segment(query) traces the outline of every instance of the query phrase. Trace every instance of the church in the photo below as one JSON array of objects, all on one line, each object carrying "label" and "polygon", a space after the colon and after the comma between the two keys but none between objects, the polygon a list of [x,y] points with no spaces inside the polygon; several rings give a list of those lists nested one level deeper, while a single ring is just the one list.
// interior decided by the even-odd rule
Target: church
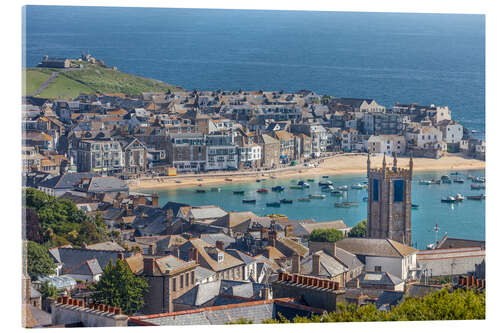
[{"label": "church", "polygon": [[401,243],[411,247],[412,236],[411,235],[412,230],[411,221],[411,187],[413,168],[413,160],[410,156],[409,169],[398,168],[397,163],[397,157],[395,153],[392,167],[387,167],[385,153],[382,164],[382,168],[371,168],[370,154],[368,154],[367,163],[368,193],[367,218],[368,219],[367,230],[367,237],[382,239],[387,238]]}]

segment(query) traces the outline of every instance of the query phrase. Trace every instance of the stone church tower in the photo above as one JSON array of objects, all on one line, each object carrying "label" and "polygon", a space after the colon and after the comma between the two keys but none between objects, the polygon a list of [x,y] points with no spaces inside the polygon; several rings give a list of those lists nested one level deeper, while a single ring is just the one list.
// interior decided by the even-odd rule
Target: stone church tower
[{"label": "stone church tower", "polygon": [[387,167],[384,153],[382,168],[371,168],[370,161],[370,156],[368,153],[367,163],[368,193],[367,218],[368,216],[367,233],[367,238],[388,238],[397,241],[406,245],[411,246],[411,185],[413,169],[413,159],[410,157],[409,169],[397,168],[397,158],[395,154],[392,168]]}]

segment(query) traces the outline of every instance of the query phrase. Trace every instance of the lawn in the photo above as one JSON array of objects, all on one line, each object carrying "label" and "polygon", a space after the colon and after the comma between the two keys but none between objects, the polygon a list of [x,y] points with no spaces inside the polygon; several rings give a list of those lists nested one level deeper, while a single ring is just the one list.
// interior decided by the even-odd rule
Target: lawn
[{"label": "lawn", "polygon": [[60,74],[47,88],[41,91],[37,97],[45,98],[60,99],[72,99],[82,94],[91,94],[96,93],[96,90],[89,87],[79,82],[73,80],[67,77],[62,74]]},{"label": "lawn", "polygon": [[34,69],[23,69],[22,73],[23,91],[23,95],[29,95],[39,88],[41,84],[47,80],[51,76],[50,72],[46,71],[42,71],[38,69],[32,68]]}]

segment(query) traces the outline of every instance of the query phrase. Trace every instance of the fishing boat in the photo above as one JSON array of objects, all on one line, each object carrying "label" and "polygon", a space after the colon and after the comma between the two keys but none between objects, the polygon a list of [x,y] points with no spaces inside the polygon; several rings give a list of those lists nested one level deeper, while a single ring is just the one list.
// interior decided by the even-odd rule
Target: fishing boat
[{"label": "fishing boat", "polygon": [[334,190],[334,187],[332,185],[328,185],[328,186],[321,187],[321,191],[324,192],[330,192]]},{"label": "fishing boat", "polygon": [[290,186],[290,189],[303,189],[303,187],[298,185],[294,185]]},{"label": "fishing boat", "polygon": [[477,183],[485,183],[485,178],[483,177],[474,177],[473,179],[472,177],[472,182]]},{"label": "fishing boat", "polygon": [[418,209],[419,207],[419,205],[417,204],[412,204],[411,207],[413,209]]},{"label": "fishing boat", "polygon": [[449,197],[443,197],[441,198],[441,202],[446,203],[455,203],[456,201],[455,197],[451,196],[447,196]]},{"label": "fishing boat", "polygon": [[321,177],[323,178],[329,178],[329,176],[325,175],[323,176]]},{"label": "fishing boat", "polygon": [[285,190],[285,187],[280,185],[272,187],[272,191],[276,192],[280,192]]},{"label": "fishing boat", "polygon": [[268,193],[269,191],[269,190],[265,188],[261,188],[257,190],[257,193]]},{"label": "fishing boat", "polygon": [[335,202],[335,207],[342,208],[348,208],[358,206],[358,203],[356,202],[337,202],[336,204]]},{"label": "fishing boat", "polygon": [[298,184],[299,185],[303,187],[304,188],[308,188],[310,187],[310,183],[309,185],[308,183],[303,181],[299,181]]},{"label": "fishing boat", "polygon": [[441,178],[441,182],[444,183],[448,184],[452,183],[452,182],[451,178],[447,175],[443,175]]},{"label": "fishing boat", "polygon": [[363,189],[364,187],[364,185],[359,183],[357,184],[355,184],[350,187],[353,189]]},{"label": "fishing boat", "polygon": [[455,200],[458,202],[463,201],[465,199],[464,196],[459,193],[457,193],[455,197]]},{"label": "fishing boat", "polygon": [[339,190],[333,189],[335,190],[331,191],[331,195],[334,196],[343,196],[343,192]]},{"label": "fishing boat", "polygon": [[177,180],[174,182],[178,183],[182,183],[182,181],[181,180]]},{"label": "fishing boat", "polygon": [[202,189],[198,189],[197,188],[196,193],[206,193],[206,190]]},{"label": "fishing boat", "polygon": [[232,192],[234,193],[232,194],[239,195],[243,195],[245,191],[243,190],[237,190]]},{"label": "fishing boat", "polygon": [[310,200],[310,198],[305,197],[303,198],[299,198],[296,200],[300,201],[309,202]]},{"label": "fishing boat", "polygon": [[487,197],[483,194],[479,194],[481,195],[475,195],[477,196],[472,195],[465,197],[469,200],[482,200],[486,198]]},{"label": "fishing boat", "polygon": [[220,192],[221,190],[221,188],[216,187],[212,187],[214,188],[211,188],[211,192]]},{"label": "fishing boat", "polygon": [[477,185],[471,184],[471,189],[474,190],[485,189],[485,185]]},{"label": "fishing boat", "polygon": [[293,200],[289,199],[282,199],[281,198],[280,203],[287,204],[292,204],[293,202]]},{"label": "fishing boat", "polygon": [[347,185],[343,185],[343,186],[336,187],[336,190],[343,191],[348,191],[348,187]]},{"label": "fishing boat", "polygon": [[245,203],[256,203],[256,199],[243,199],[242,202]]},{"label": "fishing boat", "polygon": [[460,177],[457,177],[453,179],[453,182],[456,183],[464,183],[464,179]]},{"label": "fishing boat", "polygon": [[325,199],[326,195],[322,194],[310,194],[309,197],[311,199]]},{"label": "fishing boat", "polygon": [[267,205],[265,206],[270,207],[280,207],[281,203],[280,205],[280,202],[270,202],[265,204]]},{"label": "fishing boat", "polygon": [[419,184],[422,185],[431,185],[432,183],[432,181],[430,180],[425,180],[423,179],[419,181]]},{"label": "fishing boat", "polygon": [[332,182],[328,180],[324,181],[321,181],[317,184],[320,186],[326,186],[333,185],[333,182]]}]

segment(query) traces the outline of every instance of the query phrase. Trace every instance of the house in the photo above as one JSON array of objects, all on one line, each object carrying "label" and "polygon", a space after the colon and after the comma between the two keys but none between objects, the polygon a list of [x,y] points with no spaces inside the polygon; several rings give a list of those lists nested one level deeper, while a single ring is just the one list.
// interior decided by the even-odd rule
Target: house
[{"label": "house", "polygon": [[301,222],[295,224],[291,224],[283,223],[286,225],[290,225],[292,229],[292,235],[296,237],[307,238],[314,230],[319,229],[333,229],[341,231],[345,236],[350,229],[345,224],[343,220],[332,220],[334,221],[315,222],[311,222],[307,221]]},{"label": "house", "polygon": [[393,291],[403,292],[405,284],[403,280],[387,272],[372,272],[368,271],[363,273],[359,276],[359,287],[365,289],[380,289],[384,290]]},{"label": "house", "polygon": [[385,107],[377,104],[373,99],[348,98],[347,98],[333,98],[331,102],[334,107],[345,106],[349,107],[351,110],[351,112],[368,112],[372,113],[377,112],[381,112],[381,113],[385,112]]},{"label": "house", "polygon": [[356,255],[365,266],[365,271],[383,272],[387,272],[403,280],[414,278],[417,265],[416,255],[418,251],[415,249],[390,239],[358,238],[345,238],[335,243],[337,247],[347,251]]},{"label": "house", "polygon": [[62,196],[66,192],[74,190],[81,181],[83,179],[88,179],[99,175],[95,173],[89,172],[84,172],[82,173],[68,173],[58,176],[50,178],[40,182],[37,186],[37,189],[45,193],[53,196],[58,197]]},{"label": "house", "polygon": [[239,168],[248,167],[252,168],[256,168],[260,167],[261,163],[262,155],[262,146],[255,144],[243,144],[238,147],[239,164]]},{"label": "house", "polygon": [[196,222],[197,223],[210,224],[220,218],[228,214],[226,211],[217,206],[211,205],[207,205],[205,206],[185,207],[181,207],[178,211],[177,217],[185,221],[192,223]]},{"label": "house", "polygon": [[123,195],[128,196],[129,192],[128,184],[121,180],[113,176],[95,176],[97,177],[86,178],[82,178],[79,183],[76,184],[75,189],[81,191],[92,194],[104,194],[115,195],[119,194]]},{"label": "house", "polygon": [[167,162],[177,169],[179,173],[186,172],[201,171],[205,170],[207,159],[207,147],[205,143],[205,139],[203,134],[187,133],[185,134],[169,134],[166,147],[167,158]]},{"label": "house", "polygon": [[206,135],[206,149],[207,159],[205,165],[205,171],[216,170],[238,170],[238,149],[234,142],[232,135]]},{"label": "house", "polygon": [[461,141],[463,137],[463,126],[456,122],[451,120],[444,120],[438,123],[438,124],[440,131],[441,129],[443,140],[448,144],[460,144]]},{"label": "house", "polygon": [[365,144],[365,148],[367,152],[371,153],[380,154],[385,154],[391,157],[395,152],[399,155],[406,153],[406,140],[404,136],[396,135],[371,135]]},{"label": "house", "polygon": [[485,259],[485,249],[479,246],[477,247],[449,248],[443,248],[418,251],[416,255],[416,262],[426,276],[450,276],[463,274],[464,275],[475,273],[477,267],[481,265]]},{"label": "house", "polygon": [[286,131],[276,131],[271,133],[280,143],[280,159],[281,163],[286,164],[290,163],[291,161],[295,160],[295,139],[294,135]]},{"label": "house", "polygon": [[70,59],[64,58],[49,58],[48,56],[44,56],[41,61],[38,65],[38,67],[57,68],[67,68],[71,67],[71,63]]},{"label": "house", "polygon": [[225,251],[234,257],[244,262],[243,273],[243,280],[247,281],[248,280],[258,282],[260,282],[257,275],[257,261],[250,255],[239,250],[235,249],[226,249]]},{"label": "house", "polygon": [[77,170],[80,172],[121,172],[124,165],[123,151],[120,141],[110,138],[106,138],[105,134],[101,133],[96,136],[96,139],[87,139],[79,140],[77,151]]},{"label": "house", "polygon": [[142,141],[137,138],[133,137],[128,137],[121,140],[120,139],[121,143],[123,160],[123,169],[125,174],[139,174],[145,172],[147,169],[147,160],[148,148]]},{"label": "house", "polygon": [[257,142],[262,148],[262,160],[261,165],[265,168],[272,168],[277,167],[280,163],[280,141],[266,134],[261,134],[256,136]]},{"label": "house", "polygon": [[210,225],[214,226],[218,226],[226,229],[230,233],[240,232],[242,233],[246,232],[251,224],[253,219],[257,218],[256,214],[250,211],[246,212],[230,212],[220,217]]}]

